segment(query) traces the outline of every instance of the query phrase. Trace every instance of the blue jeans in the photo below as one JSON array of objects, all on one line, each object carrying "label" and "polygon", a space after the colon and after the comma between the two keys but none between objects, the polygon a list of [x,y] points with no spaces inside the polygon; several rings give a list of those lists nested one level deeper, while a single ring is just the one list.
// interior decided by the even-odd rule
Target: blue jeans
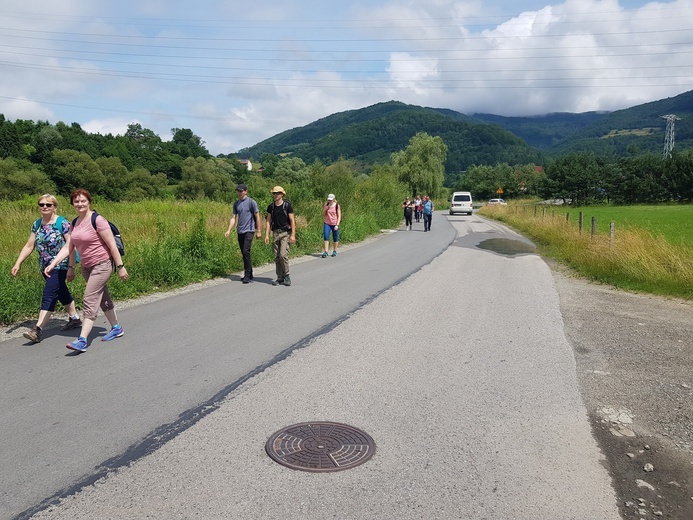
[{"label": "blue jeans", "polygon": [[251,254],[251,248],[255,233],[256,232],[250,232],[246,233],[238,233],[238,240],[239,248],[241,249],[244,267],[244,273],[245,277],[251,278],[253,275],[253,270]]},{"label": "blue jeans", "polygon": [[424,213],[423,215],[424,227],[424,231],[430,231],[431,228],[432,214],[428,214]]},{"label": "blue jeans", "polygon": [[57,301],[60,301],[63,306],[66,307],[73,302],[73,298],[67,286],[66,282],[67,270],[59,269],[61,270],[53,270],[50,278],[44,275],[45,283],[42,297],[41,310],[53,312]]}]

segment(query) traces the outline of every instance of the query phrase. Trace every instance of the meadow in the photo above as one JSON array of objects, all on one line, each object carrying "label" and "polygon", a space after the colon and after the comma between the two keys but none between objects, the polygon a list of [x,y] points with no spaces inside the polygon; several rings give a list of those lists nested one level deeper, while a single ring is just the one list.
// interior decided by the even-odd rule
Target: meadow
[{"label": "meadow", "polygon": [[[228,239],[224,237],[232,212],[231,203],[166,201],[156,200],[141,202],[95,202],[91,207],[119,226],[125,245],[124,261],[130,276],[126,283],[113,276],[108,286],[114,299],[120,300],[163,291],[214,278],[228,276],[243,270],[243,266],[234,228]],[[44,281],[38,269],[38,260],[35,252],[24,262],[16,278],[11,277],[11,269],[29,236],[32,223],[40,216],[36,206],[36,197],[15,201],[0,201],[0,323],[6,325],[37,316]],[[358,242],[388,227],[397,226],[402,218],[399,206],[383,209],[381,202],[355,199],[356,203],[343,208],[344,217],[340,230],[340,243]],[[296,244],[291,246],[291,257],[319,252],[322,248],[322,201],[309,200],[305,203],[294,205],[297,227]],[[274,262],[272,246],[264,244],[264,214],[272,196],[268,194],[262,199],[257,199],[262,219],[263,238],[254,240],[253,261],[257,266]],[[58,214],[72,220],[76,215],[67,198],[59,197]],[[85,282],[79,274],[70,285],[79,309]]]},{"label": "meadow", "polygon": [[[504,206],[487,206],[479,210],[480,214],[501,221],[532,239],[537,245],[541,254],[564,263],[582,275],[599,282],[623,289],[693,300],[693,205],[622,206],[556,207],[520,202]],[[579,228],[579,213],[583,213],[583,228]],[[592,234],[592,217],[596,222],[596,234]],[[615,226],[611,237],[611,223]]]}]

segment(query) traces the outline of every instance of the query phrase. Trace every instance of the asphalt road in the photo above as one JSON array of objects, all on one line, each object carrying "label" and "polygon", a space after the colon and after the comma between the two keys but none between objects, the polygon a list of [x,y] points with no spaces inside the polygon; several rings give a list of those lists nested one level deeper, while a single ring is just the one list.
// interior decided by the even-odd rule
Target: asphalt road
[{"label": "asphalt road", "polygon": [[[3,341],[2,398],[0,413],[0,516],[48,518],[401,518],[619,518],[615,495],[579,391],[574,355],[565,335],[556,288],[549,267],[535,254],[526,254],[522,238],[499,225],[477,218],[436,215],[432,233],[399,231],[364,246],[344,251],[335,259],[313,259],[292,266],[292,288],[270,286],[271,272],[257,276],[254,284],[226,283],[121,311],[126,336],[109,344],[95,343],[85,355],[65,356],[63,336],[48,337],[40,345],[23,347],[23,340]],[[267,458],[263,444],[272,433],[290,424],[319,420],[344,422],[369,432],[378,447],[372,461],[348,471],[320,475],[290,470]],[[59,496],[69,496],[57,506],[44,507]],[[477,244],[493,239],[491,251]]]}]

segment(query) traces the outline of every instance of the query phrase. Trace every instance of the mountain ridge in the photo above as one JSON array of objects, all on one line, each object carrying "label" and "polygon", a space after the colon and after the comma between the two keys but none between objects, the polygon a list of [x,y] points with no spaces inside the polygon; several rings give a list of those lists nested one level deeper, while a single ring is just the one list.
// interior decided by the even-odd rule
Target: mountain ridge
[{"label": "mountain ridge", "polygon": [[[236,155],[240,158],[260,159],[263,154],[290,154],[301,158],[307,163],[317,160],[330,163],[342,158],[369,163],[388,162],[391,154],[406,147],[412,136],[419,132],[440,136],[448,147],[448,158],[445,165],[448,172],[460,172],[472,165],[506,163],[512,164],[531,163],[539,164],[553,156],[574,152],[592,152],[600,155],[623,156],[638,152],[661,153],[666,125],[662,115],[675,113],[684,121],[693,119],[693,90],[670,98],[654,101],[613,112],[553,113],[534,116],[512,117],[483,113],[468,115],[445,108],[420,107],[393,100],[329,115],[304,126],[284,131],[253,146],[240,150]],[[693,148],[693,125],[682,123],[676,128],[676,149]]]}]

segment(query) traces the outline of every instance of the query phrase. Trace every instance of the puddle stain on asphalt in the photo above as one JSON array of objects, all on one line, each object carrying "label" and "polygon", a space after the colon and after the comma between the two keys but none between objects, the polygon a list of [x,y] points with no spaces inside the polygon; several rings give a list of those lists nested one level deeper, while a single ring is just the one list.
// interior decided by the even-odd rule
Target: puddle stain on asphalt
[{"label": "puddle stain on asphalt", "polygon": [[507,239],[503,238],[492,238],[480,242],[476,247],[494,252],[500,254],[512,256],[523,254],[532,254],[536,252],[536,247],[529,243],[518,240]]}]

